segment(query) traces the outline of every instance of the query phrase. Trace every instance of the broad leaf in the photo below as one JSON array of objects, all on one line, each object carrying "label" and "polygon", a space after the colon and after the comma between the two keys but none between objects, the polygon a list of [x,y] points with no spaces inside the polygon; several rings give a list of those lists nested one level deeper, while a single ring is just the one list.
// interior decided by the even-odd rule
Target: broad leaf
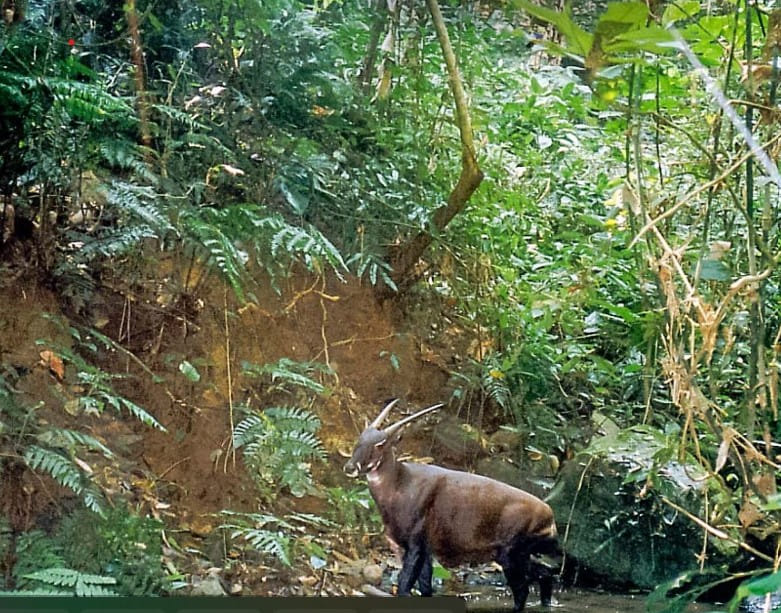
[{"label": "broad leaf", "polygon": [[586,56],[591,48],[594,36],[578,26],[566,12],[559,12],[541,7],[533,4],[527,0],[514,0],[514,5],[526,11],[532,15],[555,26],[567,40],[571,51],[581,56]]}]

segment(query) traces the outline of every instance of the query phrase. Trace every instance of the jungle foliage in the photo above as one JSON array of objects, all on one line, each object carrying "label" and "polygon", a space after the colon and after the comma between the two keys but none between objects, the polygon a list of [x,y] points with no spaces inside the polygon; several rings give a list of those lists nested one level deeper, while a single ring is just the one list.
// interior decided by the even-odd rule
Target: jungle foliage
[{"label": "jungle foliage", "polygon": [[[0,52],[0,271],[6,278],[34,278],[55,288],[75,314],[84,313],[109,280],[120,278],[127,295],[145,288],[141,263],[162,251],[192,263],[187,280],[166,279],[171,302],[187,314],[211,278],[221,278],[240,303],[252,302],[260,282],[275,284],[300,267],[320,276],[361,278],[385,298],[436,303],[441,326],[466,330],[479,348],[453,372],[452,404],[488,408],[494,420],[524,433],[533,451],[595,464],[608,460],[629,467],[620,494],[630,500],[652,495],[662,533],[669,511],[698,530],[704,547],[688,573],[661,587],[653,602],[674,611],[717,578],[767,573],[781,564],[778,480],[781,459],[779,261],[778,91],[781,15],[777,3],[751,0],[611,2],[585,15],[552,2],[441,3],[466,96],[460,101],[436,34],[435,3],[277,0],[127,2],[29,0],[4,4]],[[295,389],[295,406],[242,406],[231,439],[254,471],[261,498],[269,505],[284,491],[300,495],[316,487],[309,469],[324,454],[316,434],[321,422],[298,401],[324,393],[320,366],[283,360],[269,365],[244,364],[246,373],[280,394]],[[30,420],[37,407],[20,406],[14,386],[21,373],[5,363],[0,371],[0,442],[4,479],[25,467],[48,474],[101,514],[104,504],[83,456],[113,452],[89,435]],[[153,428],[159,426],[145,410],[114,388],[121,376],[97,367],[96,349],[115,342],[94,330],[71,329],[71,343],[52,352],[79,372],[77,403],[91,411],[114,408]],[[105,565],[79,569],[55,546],[49,558],[4,587],[55,586],[145,594],[163,589],[159,578],[140,574],[138,587],[124,583],[122,569],[104,584]],[[287,564],[295,554],[325,555],[316,543],[296,551],[290,536],[316,520],[261,514],[228,515],[227,529]],[[327,494],[341,508],[339,521],[370,523],[365,492],[331,488]],[[707,483],[684,510],[669,497],[671,463]],[[478,187],[446,215],[469,164]],[[778,588],[777,574],[740,588],[737,598]],[[398,266],[411,244],[425,245],[424,255],[400,275]],[[180,371],[193,382],[201,376],[192,363],[181,362]],[[9,516],[11,541],[22,537],[22,524]],[[735,555],[730,565],[719,554],[727,543]]]}]

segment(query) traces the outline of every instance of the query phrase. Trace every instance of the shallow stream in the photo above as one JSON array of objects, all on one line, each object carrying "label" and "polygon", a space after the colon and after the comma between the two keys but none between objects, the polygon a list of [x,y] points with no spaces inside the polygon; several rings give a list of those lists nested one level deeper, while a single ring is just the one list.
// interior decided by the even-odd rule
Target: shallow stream
[{"label": "shallow stream", "polygon": [[[555,594],[556,605],[550,609],[541,607],[533,594],[531,595],[526,609],[531,613],[546,611],[553,613],[646,613],[644,595],[632,595],[616,594],[578,590],[568,590]],[[508,599],[487,597],[483,594],[465,594],[467,601],[467,610],[471,613],[507,613],[512,610],[512,602]],[[686,609],[686,613],[704,613],[708,611],[719,610],[719,606],[692,605]]]}]

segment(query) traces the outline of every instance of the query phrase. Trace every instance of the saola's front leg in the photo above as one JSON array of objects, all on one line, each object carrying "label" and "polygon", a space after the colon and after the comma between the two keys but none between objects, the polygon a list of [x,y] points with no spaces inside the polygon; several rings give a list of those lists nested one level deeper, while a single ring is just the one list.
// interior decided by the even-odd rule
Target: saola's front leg
[{"label": "saola's front leg", "polygon": [[409,596],[413,585],[418,581],[421,592],[425,595],[431,595],[432,591],[431,583],[432,571],[431,555],[425,543],[422,539],[413,539],[405,549],[402,560],[402,568],[399,575],[399,583],[398,594],[401,596]]}]

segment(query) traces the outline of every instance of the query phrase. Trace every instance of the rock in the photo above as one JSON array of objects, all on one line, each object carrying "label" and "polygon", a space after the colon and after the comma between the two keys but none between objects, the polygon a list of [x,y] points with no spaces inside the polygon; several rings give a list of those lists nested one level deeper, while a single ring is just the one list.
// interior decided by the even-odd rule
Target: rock
[{"label": "rock", "polygon": [[434,429],[433,434],[435,443],[433,453],[439,463],[459,465],[467,464],[485,453],[480,432],[455,417],[444,414]]},{"label": "rock", "polygon": [[[702,488],[711,488],[710,500],[718,500],[726,494],[715,490],[720,486],[715,479],[708,479],[702,468],[692,460],[684,466],[673,459],[662,466],[652,488],[647,486],[646,477],[667,444],[664,433],[647,428],[635,428],[592,440],[589,450],[563,465],[558,480],[547,501],[553,508],[561,535],[568,533],[568,540],[561,542],[569,560],[574,560],[580,569],[580,576],[589,575],[603,583],[621,588],[632,587],[651,589],[696,566],[702,547],[702,532],[692,521],[663,502],[662,496],[697,516],[704,516]],[[735,546],[723,540],[710,539],[708,564],[716,565],[735,557]],[[724,517],[723,523],[737,525],[737,518]]]},{"label": "rock", "polygon": [[488,440],[489,447],[492,452],[497,451],[505,451],[516,452],[520,450],[523,444],[523,435],[516,430],[502,428],[491,434]]},{"label": "rock", "polygon": [[190,592],[192,596],[225,596],[226,593],[219,578],[216,574],[209,574],[203,581],[196,585],[195,584]]},{"label": "rock", "polygon": [[364,580],[368,583],[372,585],[380,585],[382,580],[383,572],[382,567],[376,564],[370,564],[363,567],[362,573]]},{"label": "rock", "polygon": [[547,495],[550,488],[546,483],[546,479],[542,479],[526,466],[522,467],[508,458],[501,455],[496,455],[478,460],[475,467],[476,473],[520,488],[543,499]]}]

